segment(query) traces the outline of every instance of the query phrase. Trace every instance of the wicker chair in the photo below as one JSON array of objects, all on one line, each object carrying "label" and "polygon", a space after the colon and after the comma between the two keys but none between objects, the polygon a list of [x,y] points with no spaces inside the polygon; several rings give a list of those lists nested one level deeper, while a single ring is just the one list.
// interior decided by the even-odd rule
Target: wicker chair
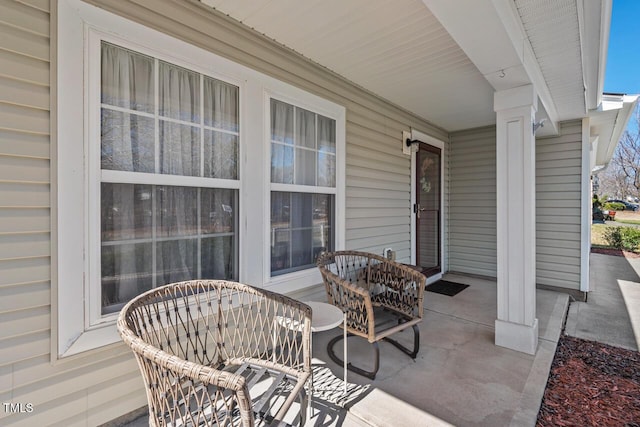
[{"label": "wicker chair", "polygon": [[[202,280],[177,283],[153,289],[133,299],[121,311],[116,325],[122,338],[133,351],[143,375],[149,406],[149,423],[153,426],[247,426],[276,424],[282,421],[296,400],[300,401],[299,422],[304,425],[307,402],[305,384],[311,375],[311,308],[307,305],[281,295],[234,282]],[[287,415],[287,420],[295,419],[296,413]]]},{"label": "wicker chair", "polygon": [[[374,254],[352,251],[325,252],[319,256],[317,263],[323,278],[329,303],[338,307],[347,314],[347,333],[365,338],[373,345],[375,353],[374,371],[368,371],[348,363],[348,369],[374,380],[379,368],[379,341],[384,339],[415,359],[419,349],[419,332],[417,324],[422,320],[424,293],[426,279],[424,275],[408,266],[394,262]],[[410,327],[414,330],[414,349],[410,350],[388,336]],[[343,338],[342,334],[329,342],[327,351],[332,360],[342,366],[343,361],[338,358],[333,350],[334,345]],[[375,322],[392,315],[398,322]]]}]

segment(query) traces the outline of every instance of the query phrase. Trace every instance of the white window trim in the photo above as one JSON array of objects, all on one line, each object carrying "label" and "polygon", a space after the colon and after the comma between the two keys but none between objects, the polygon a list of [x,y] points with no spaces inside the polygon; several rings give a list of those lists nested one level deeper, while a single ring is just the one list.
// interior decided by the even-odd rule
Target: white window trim
[{"label": "white window trim", "polygon": [[[266,116],[264,132],[265,142],[268,152],[264,160],[264,171],[263,180],[265,184],[264,223],[264,247],[263,252],[266,260],[270,260],[271,246],[271,215],[270,196],[272,191],[299,191],[304,189],[303,193],[312,193],[333,194],[335,198],[334,247],[336,251],[345,247],[345,164],[346,151],[345,134],[345,109],[331,102],[300,90],[293,93],[290,88],[283,90],[272,88],[264,91],[264,109]],[[275,99],[332,119],[336,120],[336,187],[324,187],[271,183],[271,132],[270,111],[271,99]],[[271,277],[271,263],[266,261],[263,265],[263,282],[265,287],[276,292],[285,293],[298,289],[311,286],[322,282],[322,277],[316,267],[275,276]]]},{"label": "white window trim", "polygon": [[[88,26],[85,30],[85,57],[87,61],[84,78],[87,83],[84,123],[88,123],[85,144],[87,167],[85,175],[88,188],[87,209],[88,221],[85,278],[84,290],[89,309],[85,311],[85,327],[90,330],[105,324],[111,324],[117,320],[117,312],[101,316],[101,289],[93,284],[101,282],[101,274],[99,266],[101,244],[100,215],[100,188],[102,183],[113,183],[179,186],[198,188],[240,189],[240,179],[233,180],[191,176],[166,175],[159,173],[144,173],[101,169],[101,147],[97,144],[90,144],[89,141],[101,141],[100,126],[102,105],[99,101],[100,91],[101,46],[103,41],[134,50],[158,60],[185,67],[199,74],[214,78],[235,85],[242,91],[242,82],[226,76],[221,76],[213,70],[207,70],[173,57],[167,57],[166,53],[149,49]],[[242,155],[241,134],[237,132],[227,132],[238,136],[238,159]],[[163,117],[162,121],[175,123],[180,121]],[[110,110],[127,110],[120,108],[109,106]],[[192,127],[195,123],[183,122]],[[155,114],[145,114],[155,118]],[[234,232],[239,235],[238,230]]]},{"label": "white window trim", "polygon": [[[336,180],[335,249],[345,248],[345,129],[346,109],[341,106],[204,50],[78,0],[59,0],[58,5],[57,110],[57,165],[54,175],[57,197],[52,203],[57,220],[53,256],[57,273],[53,278],[54,335],[58,338],[52,342],[53,358],[62,358],[120,341],[113,320],[88,327],[87,300],[89,296],[84,285],[93,267],[88,264],[91,259],[89,236],[95,233],[100,221],[89,217],[89,183],[100,183],[88,175],[85,159],[92,156],[99,168],[99,157],[89,151],[89,126],[80,125],[90,119],[84,92],[91,90],[92,83],[86,80],[88,51],[85,42],[93,31],[142,53],[182,65],[195,71],[215,77],[240,87],[239,191],[239,281],[284,293],[322,283],[316,268],[270,278],[268,245],[270,185],[270,145],[263,142],[270,138],[268,110],[256,99],[272,96],[336,119]],[[207,181],[206,186],[229,187],[228,183]],[[171,185],[179,185],[181,177],[171,177]]]}]

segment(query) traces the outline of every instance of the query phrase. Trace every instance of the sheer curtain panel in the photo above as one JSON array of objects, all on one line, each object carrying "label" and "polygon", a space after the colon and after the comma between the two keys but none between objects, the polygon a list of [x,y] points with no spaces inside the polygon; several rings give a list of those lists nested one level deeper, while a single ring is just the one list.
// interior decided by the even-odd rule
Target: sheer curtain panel
[{"label": "sheer curtain panel", "polygon": [[103,41],[101,56],[101,169],[110,172],[101,184],[101,315],[117,311],[127,301],[141,292],[167,283],[198,278],[237,279],[237,237],[238,189],[215,188],[213,180],[210,187],[203,187],[201,180],[191,186],[184,180],[178,185],[159,184],[158,175],[215,178],[238,182],[239,108],[239,91],[237,87],[201,74]]}]

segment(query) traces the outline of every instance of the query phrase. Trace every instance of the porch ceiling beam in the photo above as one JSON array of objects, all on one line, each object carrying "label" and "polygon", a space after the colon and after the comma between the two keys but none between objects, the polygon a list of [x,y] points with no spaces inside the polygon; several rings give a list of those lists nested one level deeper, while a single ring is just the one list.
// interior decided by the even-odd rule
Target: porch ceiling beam
[{"label": "porch ceiling beam", "polygon": [[445,28],[456,42],[496,91],[500,91],[529,84],[533,84],[541,104],[548,120],[545,125],[553,135],[558,132],[558,113],[549,89],[512,0],[458,0],[454,2],[447,0],[421,0]]}]

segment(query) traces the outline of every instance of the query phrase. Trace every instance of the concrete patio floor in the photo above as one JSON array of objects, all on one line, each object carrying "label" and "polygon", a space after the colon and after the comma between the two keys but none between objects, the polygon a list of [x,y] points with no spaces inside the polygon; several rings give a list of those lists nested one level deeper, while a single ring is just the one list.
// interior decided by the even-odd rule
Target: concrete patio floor
[{"label": "concrete patio floor", "polygon": [[[352,372],[348,372],[349,392],[347,399],[342,398],[340,388],[341,381],[331,375],[332,380],[324,380],[339,389],[331,395],[317,396],[313,406],[320,410],[307,422],[307,426],[345,425],[400,426],[418,425],[493,426],[531,426],[535,423],[548,375],[569,303],[568,294],[544,290],[537,290],[537,313],[540,333],[538,350],[534,357],[494,345],[494,324],[497,298],[495,281],[485,280],[458,275],[448,274],[446,280],[469,284],[468,288],[453,297],[426,292],[425,319],[420,326],[421,338],[420,352],[414,361],[386,342],[380,344],[380,369],[374,382]],[[339,332],[335,330],[314,334],[314,355],[316,367],[316,381],[328,367],[337,377],[342,378],[342,368],[331,362],[326,353],[326,344]],[[372,349],[363,339],[351,337],[348,344],[349,359],[369,369],[373,365]],[[412,342],[411,330],[401,333],[399,339],[410,346]],[[326,404],[327,400],[347,409],[348,413],[335,413],[336,406]],[[335,351],[342,355],[341,343],[337,343]]]},{"label": "concrete patio floor", "polygon": [[[534,426],[569,303],[569,295],[546,290],[537,290],[537,315],[539,322],[539,345],[535,356],[524,354],[494,345],[494,326],[497,299],[495,282],[461,275],[447,274],[445,280],[469,284],[468,288],[453,297],[426,292],[425,317],[420,326],[420,351],[415,361],[385,341],[380,344],[380,369],[374,382],[349,371],[348,376],[348,395],[343,395],[342,368],[331,361],[326,351],[328,341],[341,332],[337,329],[313,334],[315,388],[320,390],[314,394],[312,411],[305,426],[492,426]],[[348,343],[349,360],[366,368],[373,367],[372,349],[365,340],[351,336]],[[410,329],[394,336],[402,343],[412,346],[412,333]],[[147,419],[145,415],[126,426],[133,427],[147,425]],[[342,342],[335,346],[336,354],[342,354]]]}]

